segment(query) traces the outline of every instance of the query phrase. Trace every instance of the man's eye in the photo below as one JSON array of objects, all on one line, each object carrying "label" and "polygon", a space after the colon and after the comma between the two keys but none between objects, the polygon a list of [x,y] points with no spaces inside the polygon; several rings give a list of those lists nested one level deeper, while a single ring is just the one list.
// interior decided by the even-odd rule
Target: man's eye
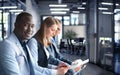
[{"label": "man's eye", "polygon": [[24,24],[24,28],[25,27],[28,25]]},{"label": "man's eye", "polygon": [[25,25],[24,23],[24,26],[28,26],[27,22]]},{"label": "man's eye", "polygon": [[34,28],[34,24],[33,25],[32,23],[31,28]]}]

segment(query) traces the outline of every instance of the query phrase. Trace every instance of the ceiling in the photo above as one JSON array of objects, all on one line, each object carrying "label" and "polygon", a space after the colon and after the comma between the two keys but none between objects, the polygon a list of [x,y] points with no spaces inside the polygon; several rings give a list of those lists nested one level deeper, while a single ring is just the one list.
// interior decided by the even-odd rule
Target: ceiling
[{"label": "ceiling", "polygon": [[[50,10],[49,4],[67,4],[67,8],[68,8],[71,10],[67,11],[67,13],[68,14],[74,11],[78,11],[82,13],[85,13],[85,9],[83,10],[84,9],[79,9],[76,7],[82,7],[86,8],[86,4],[82,4],[84,1],[86,3],[87,0],[34,0],[37,1],[38,7],[43,10],[39,12],[45,11],[46,12],[51,12],[46,10]],[[63,7],[63,9],[64,9],[64,8]],[[82,11],[81,12],[81,10],[82,10]]]},{"label": "ceiling", "polygon": [[0,6],[16,6],[14,5],[19,6],[23,6],[21,7],[25,6],[25,1],[27,0],[0,0]]},{"label": "ceiling", "polygon": [[[52,3],[53,5],[53,3],[60,4],[66,4],[69,6],[67,7],[71,9],[70,10],[68,14],[72,12],[73,11],[79,11],[81,13],[85,13],[86,12],[86,7],[88,6],[87,3],[88,1],[88,3],[98,1],[96,0],[34,0],[38,2],[37,3],[40,9],[41,8],[42,10],[43,12],[44,10],[44,9],[42,9],[43,8],[50,8],[46,6],[49,6],[47,5]],[[120,5],[120,1],[118,0],[98,0],[99,4],[98,3],[98,8],[107,8],[107,10],[100,10],[100,12],[106,11],[104,12],[109,12],[113,11],[113,5],[105,5],[101,3],[103,2],[111,3],[115,3],[119,4],[119,5],[116,5],[116,7],[114,7],[120,9]],[[84,7],[85,9],[78,9],[78,7]],[[86,4],[81,4],[84,2],[86,2]],[[46,10],[50,10],[49,9],[45,9]],[[61,3],[58,2],[61,1]]]},{"label": "ceiling", "polygon": [[[97,0],[31,0],[31,1],[35,1],[38,7],[38,8],[42,9],[42,11],[50,10],[49,9],[49,4],[67,4],[69,9],[70,9],[69,13],[71,13],[73,11],[80,11],[80,13],[85,13],[86,11],[87,3],[87,1],[89,2],[93,2]],[[25,8],[25,4],[26,0],[0,0],[1,6],[12,5],[10,6],[15,5],[16,5],[23,9]],[[111,2],[109,3],[117,2],[115,3],[119,4],[119,5],[115,7],[119,9],[120,9],[120,2],[119,0],[98,0],[99,4],[98,6],[103,8],[107,8],[110,9],[106,11],[112,11],[112,6],[106,5],[102,5],[101,2]],[[78,7],[83,7],[86,9],[78,9]],[[82,4],[82,3],[86,3],[86,4]]]}]

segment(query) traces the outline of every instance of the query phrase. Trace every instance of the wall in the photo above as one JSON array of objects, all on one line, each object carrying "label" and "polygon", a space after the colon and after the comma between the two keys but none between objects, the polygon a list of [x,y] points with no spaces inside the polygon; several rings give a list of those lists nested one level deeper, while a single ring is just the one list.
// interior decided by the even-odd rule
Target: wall
[{"label": "wall", "polygon": [[35,33],[40,27],[40,18],[39,9],[37,5],[34,0],[26,0],[26,8],[27,6],[26,11],[32,14],[33,16],[33,18],[35,26]]},{"label": "wall", "polygon": [[109,15],[99,14],[99,36],[106,37],[112,37],[112,35],[111,32],[112,34],[111,28],[112,30],[111,26],[112,28],[112,15]]},{"label": "wall", "polygon": [[58,2],[56,1],[47,1],[49,2],[45,1],[40,1],[38,4],[38,8],[41,8],[37,11],[39,11],[40,15],[51,15],[49,8],[49,4],[56,4]]}]

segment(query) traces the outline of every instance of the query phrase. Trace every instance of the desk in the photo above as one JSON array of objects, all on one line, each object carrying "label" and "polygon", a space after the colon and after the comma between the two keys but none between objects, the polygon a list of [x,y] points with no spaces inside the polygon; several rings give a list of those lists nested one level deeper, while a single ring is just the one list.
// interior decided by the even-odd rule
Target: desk
[{"label": "desk", "polygon": [[80,53],[80,55],[84,54],[85,51],[84,50],[85,45],[81,42],[77,42],[73,43],[74,46],[74,50],[78,56]]},{"label": "desk", "polygon": [[104,54],[104,65],[107,65],[112,66],[112,64],[113,54],[111,53],[108,53]]}]

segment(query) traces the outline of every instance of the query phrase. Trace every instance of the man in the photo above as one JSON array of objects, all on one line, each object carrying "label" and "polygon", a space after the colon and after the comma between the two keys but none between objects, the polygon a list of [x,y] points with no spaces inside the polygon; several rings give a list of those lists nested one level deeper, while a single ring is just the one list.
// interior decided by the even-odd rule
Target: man
[{"label": "man", "polygon": [[13,32],[8,38],[1,42],[0,43],[0,75],[63,75],[67,72],[68,68],[69,67],[61,67],[61,65],[58,69],[54,70],[56,69],[50,69],[39,67],[37,66],[36,62],[33,61],[31,54],[29,50],[28,46],[25,46],[24,42],[26,42],[32,37],[34,30],[34,26],[33,19],[32,15],[26,12],[23,12],[19,14],[16,19],[15,24],[15,28]]}]

